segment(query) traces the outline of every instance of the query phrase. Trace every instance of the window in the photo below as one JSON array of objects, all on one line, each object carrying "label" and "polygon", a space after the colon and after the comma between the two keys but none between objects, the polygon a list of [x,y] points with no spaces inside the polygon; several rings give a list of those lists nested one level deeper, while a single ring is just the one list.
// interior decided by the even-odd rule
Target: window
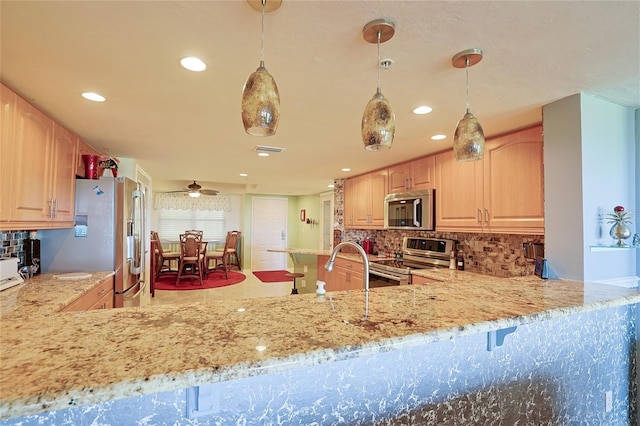
[{"label": "window", "polygon": [[224,241],[226,237],[226,230],[225,211],[221,210],[187,210],[165,209],[158,209],[158,233],[161,240],[170,240],[177,241],[180,235],[186,230],[196,229],[204,231],[204,237],[205,241]]}]

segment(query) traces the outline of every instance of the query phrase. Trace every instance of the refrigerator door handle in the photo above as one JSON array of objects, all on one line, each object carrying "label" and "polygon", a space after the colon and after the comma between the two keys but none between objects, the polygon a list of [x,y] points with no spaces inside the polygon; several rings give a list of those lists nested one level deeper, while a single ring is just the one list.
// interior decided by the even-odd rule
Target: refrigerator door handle
[{"label": "refrigerator door handle", "polygon": [[[128,248],[128,260],[131,260],[130,267],[130,272],[135,275],[141,274],[142,268],[142,255],[143,247],[142,249],[143,240],[139,241],[138,248],[136,251],[135,236],[135,224],[137,212],[136,205],[137,198],[141,204],[142,202],[142,195],[141,190],[137,189],[132,192],[131,207],[131,215],[128,222],[127,244]],[[142,229],[140,230],[140,238],[143,238]],[[144,214],[140,211],[140,215]]]}]

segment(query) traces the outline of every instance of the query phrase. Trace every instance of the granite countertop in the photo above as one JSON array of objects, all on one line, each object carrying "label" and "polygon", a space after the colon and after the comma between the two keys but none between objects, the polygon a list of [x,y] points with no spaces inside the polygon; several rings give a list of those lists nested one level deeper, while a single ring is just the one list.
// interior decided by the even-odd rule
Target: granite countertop
[{"label": "granite countertop", "polygon": [[[9,321],[2,318],[0,334],[0,418],[7,418],[138,395],[165,391],[279,371],[373,354],[408,345],[418,345],[571,314],[640,302],[640,290],[579,282],[542,280],[536,277],[500,278],[448,270],[425,270],[417,273],[442,281],[436,284],[378,288],[369,291],[331,292],[322,297],[314,294],[239,300],[213,300],[201,303],[63,313],[55,313],[60,302],[56,301],[46,315],[31,315],[27,309],[21,318],[17,309]],[[49,286],[46,275],[30,286]],[[368,303],[368,319],[362,322],[366,299]]]},{"label": "granite countertop", "polygon": [[108,278],[114,275],[113,271],[87,273],[91,276],[87,278],[67,280],[57,278],[66,274],[39,274],[18,285],[0,292],[0,320],[7,321],[13,318],[32,318],[36,316],[48,316],[57,312]]}]

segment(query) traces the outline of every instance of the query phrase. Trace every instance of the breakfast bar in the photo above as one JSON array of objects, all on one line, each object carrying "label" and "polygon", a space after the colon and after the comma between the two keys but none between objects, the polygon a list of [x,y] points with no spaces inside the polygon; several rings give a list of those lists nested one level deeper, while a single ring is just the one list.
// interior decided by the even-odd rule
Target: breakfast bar
[{"label": "breakfast bar", "polygon": [[[201,424],[205,419],[213,424],[376,424],[393,418],[421,424],[437,424],[445,419],[505,420],[504,415],[535,422],[570,423],[577,417],[589,424],[621,424],[627,421],[635,394],[629,392],[630,371],[635,371],[633,352],[640,290],[564,280],[542,280],[536,277],[499,278],[452,270],[424,270],[415,273],[437,280],[435,284],[372,289],[369,293],[369,314],[363,321],[364,291],[329,292],[325,295],[301,294],[297,296],[203,302],[196,304],[57,313],[64,303],[55,298],[53,278],[46,274],[0,294],[2,309],[0,361],[0,424],[71,423],[133,424],[144,419],[151,424]],[[48,307],[32,305],[21,293],[34,293],[36,286],[51,294]],[[602,394],[613,391],[615,409],[607,412],[601,406]]]}]

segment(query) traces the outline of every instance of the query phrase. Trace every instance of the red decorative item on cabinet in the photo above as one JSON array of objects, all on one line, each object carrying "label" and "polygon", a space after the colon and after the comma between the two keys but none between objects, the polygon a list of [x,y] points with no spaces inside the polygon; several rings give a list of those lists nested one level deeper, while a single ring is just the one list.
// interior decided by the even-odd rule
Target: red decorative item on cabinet
[{"label": "red decorative item on cabinet", "polygon": [[94,155],[90,155],[86,154],[82,156],[85,167],[85,178],[92,179],[98,179],[98,169],[100,158],[100,156]]}]

